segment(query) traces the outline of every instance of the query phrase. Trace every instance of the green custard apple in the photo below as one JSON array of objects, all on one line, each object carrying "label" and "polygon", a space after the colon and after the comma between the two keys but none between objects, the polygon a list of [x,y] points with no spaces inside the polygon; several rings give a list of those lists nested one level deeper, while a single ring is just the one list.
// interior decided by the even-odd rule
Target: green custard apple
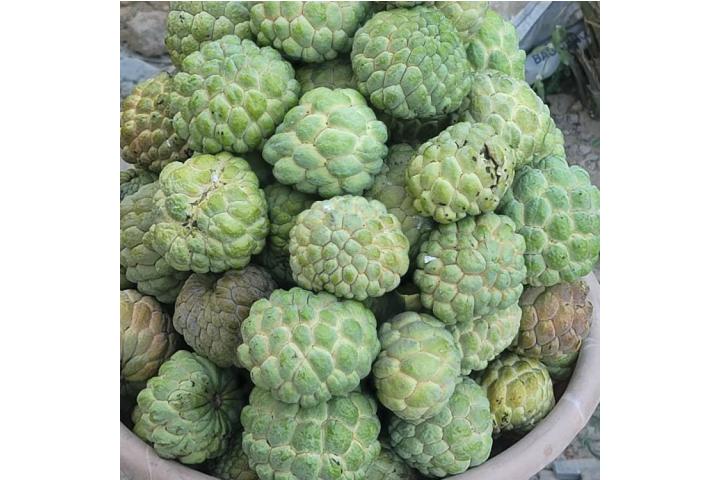
[{"label": "green custard apple", "polygon": [[120,198],[121,202],[125,197],[135,193],[143,186],[154,182],[158,180],[158,176],[156,173],[137,168],[130,168],[120,172]]},{"label": "green custard apple", "polygon": [[[516,29],[512,24],[504,19],[496,11],[488,10],[479,23],[474,25],[478,30],[468,35],[465,40],[467,47],[467,56],[473,68],[479,72],[494,70],[510,76],[520,81],[525,82],[525,68],[526,52],[519,47]],[[475,3],[473,2],[451,2],[455,3]]]}]

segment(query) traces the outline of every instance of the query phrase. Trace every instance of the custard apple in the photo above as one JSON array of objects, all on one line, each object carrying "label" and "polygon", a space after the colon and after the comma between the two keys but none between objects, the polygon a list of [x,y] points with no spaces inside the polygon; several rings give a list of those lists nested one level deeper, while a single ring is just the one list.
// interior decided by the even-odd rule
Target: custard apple
[{"label": "custard apple", "polygon": [[444,224],[453,223],[467,216],[494,211],[505,193],[512,183],[514,177],[515,153],[488,124],[462,122],[449,127],[434,138],[421,145],[406,169],[406,188],[414,200],[413,204],[420,213]]},{"label": "custard apple", "polygon": [[599,259],[600,241],[600,191],[591,184],[589,175],[581,166],[570,166],[560,157],[550,156],[537,163],[535,167],[525,167],[518,171],[515,182],[502,201],[499,211],[513,219],[526,243],[525,260],[527,275],[524,283],[534,286],[551,286],[561,282],[572,282],[590,273]]},{"label": "custard apple", "polygon": [[487,369],[475,375],[475,379],[486,390],[494,420],[494,433],[506,431],[518,430],[522,432],[531,430],[533,426],[548,414],[555,404],[552,382],[546,367],[538,360],[520,356],[509,352],[505,352],[489,364]]},{"label": "custard apple", "polygon": [[267,241],[271,250],[279,254],[289,255],[289,243],[290,231],[295,224],[296,219],[299,214],[310,207],[319,198],[295,190],[285,185],[278,183],[274,183],[263,189],[268,204],[268,208],[270,224],[270,230]]},{"label": "custard apple", "polygon": [[275,290],[268,299],[256,300],[241,327],[243,343],[236,349],[240,364],[249,370],[254,384],[269,391],[274,398],[287,403],[298,403],[304,407],[311,407],[328,400],[333,396],[344,396],[358,387],[361,380],[370,373],[373,361],[378,354],[380,346],[376,329],[376,321],[371,311],[357,301],[344,301],[326,293],[313,293],[296,287],[289,290]]},{"label": "custard apple", "polygon": [[553,381],[560,381],[567,380],[572,375],[579,353],[580,352],[570,352],[572,353],[562,354],[556,356],[543,358],[542,362],[548,370],[550,376]]},{"label": "custard apple", "polygon": [[352,66],[357,79],[359,91],[365,95],[374,107],[394,117],[403,119],[424,118],[451,113],[459,108],[462,100],[468,94],[471,83],[471,67],[457,30],[443,14],[434,8],[419,6],[410,9],[401,8],[377,13],[356,32],[351,55]]},{"label": "custard apple", "polygon": [[403,232],[410,244],[409,255],[410,259],[414,259],[422,242],[427,238],[434,225],[432,220],[420,214],[413,205],[413,199],[406,189],[405,172],[416,151],[409,144],[397,144],[390,148],[388,158],[380,173],[376,178],[372,186],[365,194],[367,198],[377,200],[384,204],[390,214],[395,215],[400,222]]},{"label": "custard apple", "polygon": [[124,275],[129,283],[135,284],[138,291],[144,294],[153,296],[162,303],[174,303],[179,291],[190,273],[174,270],[163,257],[149,245],[145,238],[147,232],[155,222],[156,218],[154,211],[154,197],[161,187],[158,181],[141,187],[137,192],[124,198],[120,205],[120,248],[121,280],[124,271]]},{"label": "custard apple", "polygon": [[301,89],[300,92],[303,95],[311,90],[321,87],[326,87],[332,89],[357,89],[357,85],[351,65],[348,59],[344,58],[330,61],[319,64],[310,64],[299,67],[296,71],[296,78],[300,84]]},{"label": "custard apple", "polygon": [[183,2],[170,2],[170,9],[167,19],[167,30],[165,38],[165,45],[168,51],[172,62],[177,68],[181,68],[183,60],[190,54],[199,50],[203,42],[214,40],[218,40],[227,35],[233,35],[243,39],[251,39],[250,15],[248,2],[236,1],[227,2],[215,1],[187,1]]},{"label": "custard apple", "polygon": [[273,174],[280,183],[291,185],[299,191],[328,198],[346,193],[359,195],[372,184],[373,178],[380,170],[387,155],[387,128],[377,118],[360,93],[351,89],[331,89],[319,87],[303,95],[298,106],[289,111],[273,136],[268,140],[263,149],[263,158],[273,166]]},{"label": "custard apple", "polygon": [[583,341],[589,334],[592,321],[593,306],[588,299],[589,288],[584,281],[580,280],[572,283],[560,283],[550,287],[538,287],[526,288],[521,297],[519,303],[522,310],[522,318],[517,337],[510,349],[521,355],[538,359],[545,363],[545,359],[554,359],[559,356],[578,352]]},{"label": "custard apple", "polygon": [[202,44],[200,50],[191,54],[184,59],[178,73],[173,78],[173,92],[170,97],[173,109],[177,111],[173,118],[173,125],[178,136],[188,141],[190,148],[196,152],[217,153],[224,151],[240,154],[262,148],[263,144],[274,132],[289,109],[298,103],[299,83],[295,80],[293,67],[282,58],[279,52],[269,47],[260,48],[251,41],[229,35],[218,40]]},{"label": "custard apple", "polygon": [[451,119],[450,115],[441,115],[425,118],[402,119],[393,117],[379,110],[377,113],[379,119],[387,126],[391,143],[408,143],[415,147],[431,138],[436,136],[450,125]]},{"label": "custard apple", "polygon": [[[522,82],[525,82],[525,66],[526,54],[524,50],[520,49],[515,27],[494,11],[488,10],[479,23],[473,26],[478,27],[477,31],[467,36],[464,40],[467,45],[467,53],[468,59],[473,68],[479,72],[494,70],[510,76]],[[472,3],[470,2],[451,2],[455,3]]]},{"label": "custard apple", "polygon": [[309,63],[317,63],[335,59],[339,54],[349,52],[352,46],[353,35],[364,21],[369,12],[369,2],[345,1],[340,2],[326,1],[321,2],[311,1],[306,2],[296,1],[271,1],[256,3],[250,10],[252,32],[256,35],[258,44],[262,46],[270,45],[280,51],[289,59]]},{"label": "custard apple", "polygon": [[254,302],[262,298],[268,298],[276,286],[270,274],[261,267],[249,265],[242,270],[232,270],[219,274],[192,274],[185,283],[176,301],[173,322],[174,327],[184,338],[187,344],[197,353],[204,356],[220,367],[229,367],[235,365],[237,347],[242,343],[241,324],[245,321]]},{"label": "custard apple", "polygon": [[476,34],[480,31],[483,25],[485,17],[489,10],[489,2],[485,1],[437,1],[433,2],[434,6],[448,18],[457,31],[461,41],[466,43]]},{"label": "custard apple", "polygon": [[380,452],[370,465],[366,473],[365,480],[420,480],[415,471],[409,466],[382,440],[380,440],[381,448]]},{"label": "custard apple", "polygon": [[225,451],[229,440],[237,425],[243,403],[242,392],[234,371],[230,369],[220,369],[208,360],[191,352],[180,350],[161,366],[158,375],[149,380],[145,389],[140,392],[137,399],[138,405],[133,413],[134,431],[140,438],[152,445],[158,455],[163,458],[176,459],[185,464],[197,464],[219,456]]},{"label": "custard apple", "polygon": [[290,288],[296,285],[292,275],[292,271],[289,262],[289,253],[282,254],[277,252],[267,243],[262,252],[255,258],[257,262],[268,270],[277,284],[282,288]]},{"label": "custard apple", "polygon": [[210,461],[209,466],[209,472],[212,476],[222,480],[259,480],[257,474],[250,468],[248,458],[242,449],[242,438],[241,434],[236,434],[230,442],[226,451],[219,457]]},{"label": "custard apple", "polygon": [[195,155],[184,163],[177,162],[170,164],[161,172],[159,182],[160,188],[154,198],[158,215],[157,223],[150,227],[146,239],[155,251],[161,254],[172,267],[181,271],[191,270],[197,273],[222,272],[231,269],[241,269],[248,264],[252,255],[260,253],[269,230],[266,201],[257,179],[246,161],[227,152],[214,155]]},{"label": "custard apple", "polygon": [[451,335],[438,320],[429,315],[412,312],[403,312],[380,326],[379,333],[381,348],[380,353],[373,367],[373,375],[378,400],[398,417],[411,423],[417,424],[438,414],[446,405],[460,379],[461,354]]},{"label": "custard apple", "polygon": [[377,406],[371,396],[358,392],[353,392],[343,397],[334,397],[313,407],[303,407],[298,404],[288,404],[275,400],[268,391],[255,387],[251,393],[249,403],[242,411],[243,441],[243,451],[247,454],[250,465],[261,480],[303,480],[316,479],[339,480],[366,480],[365,472],[380,450],[380,445],[377,439],[380,431],[380,422],[376,414]]},{"label": "custard apple", "polygon": [[362,300],[368,297],[377,297],[398,287],[401,277],[408,271],[409,261],[408,256],[409,242],[403,233],[399,220],[387,211],[384,205],[378,201],[346,195],[316,202],[308,209],[298,215],[295,226],[290,230],[290,264],[294,278],[299,286],[316,291],[324,290],[342,298]]},{"label": "custard apple", "polygon": [[455,117],[460,121],[485,123],[493,127],[501,136],[509,146],[516,149],[516,168],[532,163],[551,153],[555,140],[546,144],[546,137],[555,127],[548,108],[525,81],[494,71],[486,71],[474,74],[471,90]]},{"label": "custard apple", "polygon": [[509,346],[517,335],[520,327],[522,312],[521,308],[516,304],[505,309],[499,310],[491,314],[477,317],[469,321],[449,325],[448,328],[460,349],[462,354],[461,368],[462,374],[467,375],[473,370],[481,370],[487,367],[488,362],[492,360]]},{"label": "custard apple", "polygon": [[120,377],[122,382],[143,382],[156,375],[161,364],[174,353],[177,347],[177,334],[173,329],[170,317],[153,297],[143,295],[137,291],[129,289],[120,292]]},{"label": "custard apple", "polygon": [[488,399],[482,388],[469,378],[464,378],[456,387],[448,403],[434,416],[418,424],[411,423],[394,416],[391,420],[389,429],[391,442],[394,451],[410,465],[427,477],[440,478],[461,473],[482,463],[489,457],[492,445],[493,420]]},{"label": "custard apple", "polygon": [[441,225],[431,233],[429,238],[422,246],[417,258],[417,268],[414,273],[414,281],[421,293],[421,304],[447,325],[469,321],[478,316],[488,315],[516,304],[523,290],[522,282],[526,275],[524,260],[525,243],[523,237],[515,232],[515,225],[509,217],[488,213],[474,217],[467,217],[456,223]]},{"label": "custard apple", "polygon": [[170,101],[170,92],[172,88],[172,78],[164,71],[157,75],[138,84],[122,103],[120,121],[120,136],[121,156],[126,162],[154,172],[159,172],[167,164],[174,161],[183,161],[191,155],[190,146],[173,131],[173,117],[176,112]]},{"label": "custard apple", "polygon": [[130,168],[120,172],[120,198],[121,202],[125,197],[135,193],[144,185],[158,181],[158,174],[143,169],[135,168]]}]

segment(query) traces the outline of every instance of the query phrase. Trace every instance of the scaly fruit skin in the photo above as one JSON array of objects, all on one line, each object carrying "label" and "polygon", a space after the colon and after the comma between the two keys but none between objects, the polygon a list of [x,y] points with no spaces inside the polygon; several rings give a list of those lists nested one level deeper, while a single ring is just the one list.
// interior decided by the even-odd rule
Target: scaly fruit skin
[{"label": "scaly fruit skin", "polygon": [[466,43],[476,34],[481,30],[485,17],[489,10],[489,2],[485,1],[437,1],[432,4],[446,16],[455,27],[462,42]]},{"label": "scaly fruit skin", "polygon": [[[475,33],[470,35],[464,40],[468,46],[467,55],[472,67],[479,72],[494,70],[510,76],[522,82],[525,82],[525,66],[526,54],[524,50],[520,49],[516,31],[514,26],[492,10],[488,10],[482,19],[478,29]],[[460,3],[471,3],[469,2],[456,2]]]},{"label": "scaly fruit skin", "polygon": [[360,92],[367,97],[374,107],[394,117],[403,119],[424,118],[451,113],[459,108],[462,100],[469,92],[471,80],[470,67],[464,47],[454,26],[442,13],[433,8],[420,6],[410,9],[397,9],[377,13],[357,31],[353,44],[351,59]]},{"label": "scaly fruit skin", "polygon": [[522,310],[522,319],[520,323],[519,332],[511,348],[516,353],[541,360],[554,359],[559,356],[578,352],[584,339],[588,336],[592,322],[593,305],[588,298],[589,288],[585,282],[581,280],[571,283],[562,283],[549,287],[525,288],[519,303]]},{"label": "scaly fruit skin", "polygon": [[490,455],[492,444],[493,421],[488,399],[482,388],[469,378],[464,378],[457,386],[447,405],[436,415],[416,425],[405,421],[397,417],[392,417],[389,429],[392,449],[411,466],[420,471],[423,475],[435,478],[443,478],[447,476],[461,473],[484,462]]},{"label": "scaly fruit skin", "polygon": [[567,380],[572,374],[574,370],[575,364],[579,355],[579,352],[571,352],[573,353],[562,354],[552,357],[547,357],[542,360],[543,365],[547,368],[550,376],[553,381],[560,381]]},{"label": "scaly fruit skin", "polygon": [[552,382],[546,367],[539,360],[519,356],[513,353],[505,352],[488,365],[487,369],[475,375],[475,379],[486,390],[494,420],[494,433],[513,430],[528,431],[538,422],[548,414],[555,404]]},{"label": "scaly fruit skin", "polygon": [[128,289],[120,292],[120,377],[122,382],[143,382],[156,375],[161,364],[175,352],[177,345],[177,333],[173,330],[170,316],[164,312],[160,303],[150,296],[144,296],[137,291]]},{"label": "scaly fruit skin", "polygon": [[161,172],[159,182],[160,188],[154,197],[158,220],[148,231],[147,238],[154,250],[161,254],[172,267],[181,271],[191,270],[196,273],[221,272],[231,269],[241,269],[248,264],[252,255],[260,253],[264,246],[269,229],[266,201],[257,178],[245,160],[226,152],[215,155],[196,155],[184,163],[171,163]]},{"label": "scaly fruit skin", "polygon": [[224,2],[215,1],[199,2],[170,2],[170,9],[167,20],[167,30],[165,38],[165,45],[169,53],[171,60],[176,67],[181,68],[184,58],[190,54],[199,50],[203,42],[220,39],[226,35],[233,35],[243,39],[252,39],[252,34],[250,24],[250,16],[248,4],[240,1]]},{"label": "scaly fruit skin", "polygon": [[419,480],[415,471],[409,466],[381,439],[381,449],[379,454],[373,461],[367,470],[365,480]]},{"label": "scaly fruit skin", "polygon": [[136,285],[137,290],[144,294],[153,296],[162,303],[173,303],[189,273],[175,270],[168,263],[146,240],[145,235],[156,221],[154,197],[161,187],[158,181],[141,187],[135,194],[128,196],[121,201],[120,208],[120,253],[121,275],[124,267],[126,280]]},{"label": "scaly fruit skin", "polygon": [[406,170],[406,187],[409,193],[414,199],[413,205],[423,215],[431,217],[437,222],[446,224],[455,222],[467,216],[494,211],[514,179],[515,153],[489,125],[476,123],[460,122],[446,129],[436,137],[421,145]]},{"label": "scaly fruit skin", "polygon": [[298,106],[289,111],[273,136],[268,140],[263,149],[263,158],[273,166],[273,174],[280,183],[291,185],[299,191],[328,198],[346,193],[359,195],[372,184],[373,178],[382,168],[383,160],[387,155],[387,130],[385,125],[379,121],[360,93],[352,89],[331,89],[319,87],[303,95]]},{"label": "scaly fruit skin", "polygon": [[429,315],[412,312],[404,312],[381,325],[379,332],[381,351],[373,367],[373,376],[379,401],[399,418],[416,424],[434,416],[444,408],[454,391],[460,375],[461,354],[451,335],[438,320]]},{"label": "scaly fruit skin", "polygon": [[477,316],[488,315],[516,304],[523,290],[522,282],[526,275],[524,258],[525,242],[522,236],[515,232],[515,225],[509,217],[489,213],[474,217],[467,217],[456,223],[441,225],[431,233],[429,238],[422,246],[417,258],[417,268],[414,274],[414,281],[421,293],[421,300],[424,307],[432,311],[437,318],[449,325],[470,320]]},{"label": "scaly fruit skin", "polygon": [[484,315],[465,322],[449,325],[448,328],[462,353],[462,359],[461,366],[463,375],[467,375],[474,370],[481,370],[487,367],[488,362],[492,360],[503,351],[510,346],[517,335],[520,327],[522,312],[521,308],[516,304],[488,315]]},{"label": "scaly fruit skin", "polygon": [[187,344],[197,353],[204,356],[220,367],[229,367],[236,364],[236,349],[242,343],[241,324],[245,321],[254,302],[262,298],[267,298],[278,287],[268,272],[261,267],[250,265],[242,270],[232,270],[219,274],[192,274],[185,283],[176,301],[173,322],[174,327],[184,338]]},{"label": "scaly fruit skin", "polygon": [[342,298],[356,299],[361,301],[369,297],[377,297],[398,287],[401,277],[408,271],[409,261],[408,256],[409,242],[402,232],[400,223],[396,217],[388,212],[381,202],[347,195],[316,202],[308,209],[299,214],[290,233],[290,264],[294,278],[299,286],[316,291],[324,290]]},{"label": "scaly fruit skin", "polygon": [[378,354],[380,346],[376,330],[376,321],[371,311],[355,301],[342,301],[327,293],[315,294],[299,288],[287,290],[276,290],[266,299],[255,302],[241,328],[243,342],[237,349],[239,364],[248,369],[255,385],[268,390],[275,399],[287,403],[298,403],[304,407],[310,407],[329,400],[333,396],[344,396],[359,386],[361,380],[370,373],[373,361]]},{"label": "scaly fruit skin", "polygon": [[197,464],[221,455],[225,450],[238,421],[243,403],[242,394],[235,372],[230,369],[220,369],[208,360],[191,352],[180,350],[161,366],[158,375],[149,380],[145,389],[137,397],[138,405],[132,415],[134,426],[133,431],[141,438],[152,445],[158,455],[164,458],[175,459],[187,464]]},{"label": "scaly fruit skin", "polygon": [[289,59],[306,63],[318,63],[337,58],[339,53],[346,53],[350,51],[354,34],[368,15],[370,3],[349,1],[337,2],[303,2],[299,1],[271,2],[259,2],[250,9],[251,27],[259,45],[264,46],[269,45],[280,51]]},{"label": "scaly fruit skin", "polygon": [[413,197],[407,192],[405,175],[408,165],[415,155],[415,149],[407,144],[398,144],[390,147],[388,158],[380,173],[376,178],[372,186],[365,194],[367,198],[377,200],[385,205],[389,213],[395,215],[400,222],[403,233],[408,239],[410,247],[409,258],[414,259],[422,242],[427,238],[434,225],[432,220],[420,214],[413,205]]},{"label": "scaly fruit skin", "polygon": [[558,139],[546,144],[546,137],[555,127],[548,108],[526,82],[495,71],[483,71],[475,74],[469,95],[463,100],[463,104],[455,117],[460,121],[485,123],[493,127],[509,146],[516,149],[516,168],[532,163],[550,154]]},{"label": "scaly fruit skin", "polygon": [[598,188],[591,184],[589,174],[580,166],[569,166],[561,157],[551,156],[539,161],[535,167],[525,167],[518,171],[515,182],[502,201],[499,211],[513,219],[526,242],[525,261],[528,275],[524,283],[534,286],[551,286],[561,282],[572,282],[590,273],[599,259],[600,249],[600,217],[599,213],[600,195]]},{"label": "scaly fruit skin", "polygon": [[224,480],[258,480],[259,478],[255,472],[250,467],[247,455],[242,451],[242,435],[236,434],[231,441],[226,451],[219,457],[211,461],[209,467],[209,473],[214,477]]},{"label": "scaly fruit skin", "polygon": [[121,202],[125,197],[135,193],[143,186],[147,184],[152,183],[158,180],[158,176],[156,173],[137,168],[131,168],[120,172],[120,198]]},{"label": "scaly fruit skin", "polygon": [[289,253],[284,254],[280,254],[272,249],[268,243],[260,254],[256,257],[256,261],[268,270],[278,285],[282,288],[288,289],[296,285],[292,275],[292,271],[289,262]]},{"label": "scaly fruit skin", "polygon": [[182,161],[189,157],[191,152],[185,141],[175,134],[172,121],[175,111],[170,104],[170,94],[172,87],[172,78],[164,71],[157,75],[138,84],[127,98],[123,100],[121,108],[120,131],[121,157],[127,162],[154,172],[160,172],[164,166],[173,161]]},{"label": "scaly fruit skin", "polygon": [[260,48],[251,41],[228,35],[219,40],[202,44],[200,50],[191,54],[184,59],[180,71],[174,76],[171,103],[177,112],[173,118],[173,125],[178,136],[187,140],[191,149],[197,152],[216,153],[223,151],[241,153],[261,149],[264,143],[274,132],[289,109],[297,104],[300,86],[294,77],[293,67],[281,57],[280,53],[269,47]]},{"label": "scaly fruit skin", "polygon": [[377,406],[371,396],[358,392],[353,392],[344,397],[334,397],[313,407],[304,408],[297,404],[287,404],[276,400],[265,390],[255,387],[251,393],[249,404],[243,409],[241,417],[243,428],[243,450],[248,456],[250,465],[261,480],[299,480],[316,479],[339,480],[365,480],[365,471],[381,449],[377,438],[380,431],[380,422],[376,414]]},{"label": "scaly fruit skin", "polygon": [[343,58],[318,64],[310,64],[299,67],[296,71],[296,78],[300,84],[302,95],[316,88],[323,87],[334,89],[357,89],[357,83],[350,63],[347,59]]},{"label": "scaly fruit skin", "polygon": [[271,251],[280,255],[289,256],[289,249],[290,231],[295,224],[296,219],[299,214],[310,207],[318,198],[314,196],[300,192],[288,186],[278,183],[274,183],[263,189],[268,205],[268,211],[270,223],[270,230],[267,241]]}]

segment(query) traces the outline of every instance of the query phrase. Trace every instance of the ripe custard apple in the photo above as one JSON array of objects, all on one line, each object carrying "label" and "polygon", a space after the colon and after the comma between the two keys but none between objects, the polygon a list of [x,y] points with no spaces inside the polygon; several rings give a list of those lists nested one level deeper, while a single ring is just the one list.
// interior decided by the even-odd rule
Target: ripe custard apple
[{"label": "ripe custard apple", "polygon": [[434,138],[421,145],[406,169],[406,188],[414,200],[413,205],[423,215],[431,217],[437,222],[446,224],[455,222],[467,216],[494,211],[505,193],[512,183],[514,175],[515,153],[489,125],[477,123],[462,122],[449,127]]},{"label": "ripe custard apple", "polygon": [[273,166],[273,174],[280,183],[291,185],[299,191],[328,198],[346,193],[359,195],[372,184],[374,176],[379,173],[388,151],[386,126],[377,118],[360,93],[352,89],[331,89],[319,87],[303,95],[298,106],[289,111],[273,136],[268,140],[263,149],[263,158]]},{"label": "ripe custard apple", "polygon": [[447,114],[456,111],[469,91],[471,82],[471,68],[457,30],[447,18],[436,9],[420,6],[410,9],[396,9],[377,13],[356,32],[351,55],[351,61],[358,83],[358,88],[375,108],[400,119],[424,118]]},{"label": "ripe custard apple", "polygon": [[121,275],[124,268],[124,275],[129,283],[136,284],[137,290],[144,294],[153,296],[162,303],[174,303],[177,296],[189,273],[175,270],[146,240],[145,235],[156,221],[154,197],[161,187],[158,181],[141,187],[137,192],[124,198],[120,205],[120,253]]},{"label": "ripe custard apple", "polygon": [[467,217],[456,223],[441,225],[431,233],[429,238],[422,246],[417,258],[417,268],[414,273],[414,281],[420,291],[423,306],[448,325],[469,321],[478,316],[488,315],[516,304],[523,290],[522,282],[526,275],[524,260],[525,243],[523,237],[515,232],[515,225],[509,217],[488,213],[475,217]]},{"label": "ripe custard apple", "polygon": [[275,400],[267,390],[255,387],[250,395],[249,405],[242,410],[243,440],[243,450],[248,456],[250,465],[261,480],[305,480],[316,479],[339,480],[366,480],[365,472],[380,450],[380,445],[377,439],[380,431],[380,422],[376,414],[377,407],[372,397],[360,392],[353,392],[343,397],[334,397],[313,407],[303,407],[298,404],[288,404]]},{"label": "ripe custard apple", "polygon": [[[485,72],[489,70],[494,70],[510,76],[522,82],[525,82],[525,66],[526,54],[524,50],[520,49],[515,27],[494,11],[488,10],[479,23],[479,29],[464,40],[467,45],[467,56],[473,68],[479,72]],[[472,3],[470,2],[451,2],[455,3]]]},{"label": "ripe custard apple", "polygon": [[511,345],[519,330],[522,313],[521,308],[516,304],[505,309],[497,311],[491,314],[477,317],[469,321],[449,325],[448,328],[460,349],[462,354],[461,368],[462,374],[467,375],[473,370],[481,370],[487,367],[488,362],[494,359],[499,354]]},{"label": "ripe custard apple", "polygon": [[435,224],[432,220],[420,214],[413,205],[413,198],[407,191],[405,173],[409,164],[415,155],[415,149],[407,144],[398,144],[391,147],[387,160],[380,173],[376,178],[372,186],[365,194],[367,198],[377,200],[385,205],[389,213],[395,215],[400,222],[403,233],[409,241],[410,248],[409,253],[410,259],[414,259],[418,252],[420,245],[428,236]]},{"label": "ripe custard apple", "polygon": [[174,327],[184,338],[187,344],[197,353],[204,356],[220,367],[229,367],[235,365],[237,348],[242,342],[241,325],[246,319],[253,303],[259,299],[268,297],[277,286],[269,273],[261,267],[249,265],[242,270],[232,270],[219,274],[192,274],[185,283],[176,301],[173,322]]},{"label": "ripe custard apple", "polygon": [[550,376],[553,381],[560,381],[567,380],[572,375],[579,353],[580,352],[571,352],[573,353],[561,354],[556,356],[543,358],[542,362],[548,370]]},{"label": "ripe custard apple", "polygon": [[310,64],[299,67],[296,71],[296,78],[300,84],[302,95],[316,88],[323,87],[334,89],[357,89],[357,85],[351,65],[348,59],[344,58],[334,60],[318,64]]},{"label": "ripe custard apple", "polygon": [[309,63],[318,63],[337,58],[339,53],[348,53],[352,47],[353,36],[369,13],[369,3],[352,1],[332,2],[270,1],[257,3],[250,9],[251,27],[259,45],[264,46],[269,45],[280,51],[289,59]]},{"label": "ripe custard apple", "polygon": [[278,183],[274,183],[264,188],[265,196],[268,204],[268,208],[270,224],[270,231],[267,240],[268,244],[272,251],[287,256],[289,255],[289,243],[290,231],[295,224],[296,219],[299,214],[310,207],[318,198],[314,196],[297,191],[288,186]]},{"label": "ripe custard apple", "polygon": [[545,366],[538,360],[520,356],[509,352],[505,352],[489,364],[488,368],[474,377],[486,391],[494,419],[494,433],[517,430],[522,432],[531,430],[533,426],[548,414],[555,404],[552,381]]},{"label": "ripe custard apple", "polygon": [[149,229],[146,240],[175,270],[186,271],[191,270],[197,273],[222,272],[231,269],[241,269],[248,264],[252,255],[260,253],[265,243],[269,228],[266,200],[256,177],[245,160],[226,152],[215,155],[195,155],[184,163],[177,162],[170,164],[161,172],[159,180],[160,188],[154,198],[158,216],[157,223]]},{"label": "ripe custard apple", "polygon": [[459,121],[487,123],[497,131],[508,145],[516,149],[516,168],[532,163],[549,154],[552,149],[552,144],[546,145],[546,136],[555,127],[548,108],[525,81],[494,71],[475,73],[470,92],[456,116]]},{"label": "ripe custard apple", "polygon": [[242,449],[242,437],[239,433],[234,436],[225,452],[219,457],[209,462],[209,473],[214,477],[224,480],[259,480],[257,474],[250,468],[248,458]]},{"label": "ripe custard apple", "polygon": [[309,208],[298,215],[295,226],[291,229],[289,248],[291,270],[298,285],[309,290],[330,292],[339,297],[360,300],[381,296],[399,285],[401,277],[407,272],[409,264],[408,254],[409,244],[396,217],[388,212],[383,204],[375,200],[347,195],[316,202]]},{"label": "ripe custard apple", "polygon": [[370,373],[373,361],[378,354],[380,346],[376,329],[376,321],[371,311],[357,301],[344,301],[326,293],[313,293],[296,287],[289,290],[275,290],[269,298],[256,301],[241,328],[243,342],[237,349],[238,362],[250,371],[252,380],[256,386],[269,390],[271,395],[278,400],[287,403],[298,403],[304,407],[311,407],[328,400],[333,396],[344,396],[358,387],[361,380]]},{"label": "ripe custard apple", "polygon": [[411,466],[420,471],[423,475],[433,478],[440,478],[461,473],[484,462],[489,457],[492,445],[493,420],[488,399],[482,388],[469,378],[463,378],[456,388],[448,403],[434,416],[418,424],[414,424],[393,416],[389,428],[391,444],[395,452]]},{"label": "ripe custard apple", "polygon": [[589,288],[584,281],[580,280],[572,283],[560,283],[550,287],[529,287],[524,290],[519,303],[522,310],[522,318],[517,337],[510,349],[521,355],[538,359],[544,362],[546,358],[551,358],[578,352],[583,341],[589,334],[592,321],[593,306],[588,299]]},{"label": "ripe custard apple", "polygon": [[214,40],[218,40],[227,35],[233,35],[243,39],[251,39],[250,15],[248,2],[236,1],[229,2],[213,1],[186,1],[184,2],[170,2],[170,9],[167,20],[167,30],[165,38],[165,44],[172,62],[177,68],[181,68],[183,60],[190,54],[199,50],[203,42]]},{"label": "ripe custard apple", "polygon": [[378,400],[398,417],[409,422],[417,424],[439,413],[446,405],[452,395],[459,380],[461,356],[460,352],[451,335],[438,320],[429,315],[412,312],[403,312],[380,326],[379,333],[381,348],[380,353],[373,367],[373,375]]},{"label": "ripe custard apple", "polygon": [[560,157],[550,156],[537,163],[535,167],[525,167],[519,170],[514,184],[503,199],[499,211],[513,219],[526,243],[525,262],[527,269],[527,277],[524,282],[532,286],[551,286],[561,282],[572,282],[591,272],[599,259],[600,241],[600,191],[591,183],[589,174],[580,166],[570,166]]},{"label": "ripe custard apple", "polygon": [[235,372],[230,369],[221,369],[203,357],[181,349],[161,366],[158,375],[149,380],[146,388],[138,394],[138,405],[133,413],[134,431],[140,438],[152,445],[158,455],[163,458],[176,459],[185,464],[197,464],[219,456],[224,452],[237,425],[243,403],[242,392]]},{"label": "ripe custard apple", "polygon": [[167,164],[174,161],[183,161],[191,155],[189,145],[174,132],[172,119],[176,111],[172,106],[170,100],[170,92],[172,88],[172,78],[164,71],[157,75],[138,84],[122,102],[120,121],[120,136],[121,156],[126,162],[154,172],[159,172]]},{"label": "ripe custard apple", "polygon": [[144,185],[158,181],[158,174],[143,169],[135,168],[130,168],[120,172],[120,199],[121,201],[127,196],[135,193]]},{"label": "ripe custard apple", "polygon": [[178,136],[188,141],[190,148],[196,152],[217,153],[224,151],[240,154],[262,148],[263,144],[274,132],[289,109],[298,103],[299,85],[295,79],[293,67],[282,58],[279,52],[269,47],[260,48],[251,41],[229,35],[218,40],[202,44],[200,50],[191,54],[184,59],[178,73],[173,78],[173,93],[170,101],[177,112],[173,118],[173,125]]},{"label": "ripe custard apple", "polygon": [[462,42],[466,43],[476,34],[481,30],[486,15],[489,10],[489,2],[485,1],[437,1],[432,4],[446,16],[457,30],[460,38]]},{"label": "ripe custard apple", "polygon": [[419,480],[419,477],[413,469],[404,462],[385,442],[380,440],[381,448],[380,452],[370,465],[366,473],[365,480]]},{"label": "ripe custard apple", "polygon": [[152,297],[143,295],[137,291],[129,289],[120,292],[120,377],[123,382],[143,382],[156,375],[161,364],[175,352],[177,345],[177,334],[173,329],[170,316],[164,312],[161,304]]}]

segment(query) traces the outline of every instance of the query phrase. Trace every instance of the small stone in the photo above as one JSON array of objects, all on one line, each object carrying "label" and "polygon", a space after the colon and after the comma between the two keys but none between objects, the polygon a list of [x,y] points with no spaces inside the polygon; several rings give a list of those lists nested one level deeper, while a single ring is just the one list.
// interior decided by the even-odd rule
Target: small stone
[{"label": "small stone", "polygon": [[570,109],[570,111],[575,112],[580,112],[584,109],[580,100],[576,100],[572,105]]},{"label": "small stone", "polygon": [[568,123],[572,125],[576,125],[579,124],[579,116],[576,114],[574,113],[570,113],[572,114],[568,114],[567,119]]},{"label": "small stone", "polygon": [[557,480],[557,478],[553,472],[552,470],[542,470],[539,474],[537,480]]},{"label": "small stone", "polygon": [[596,471],[599,472],[600,466],[599,460],[594,458],[586,458],[582,459],[558,460],[553,463],[553,470],[558,480],[579,480],[583,474],[590,474]]},{"label": "small stone", "polygon": [[159,56],[165,53],[164,36],[167,14],[159,11],[140,11],[127,23],[127,40],[129,48],[142,55],[152,57]]},{"label": "small stone", "polygon": [[591,145],[583,144],[579,147],[580,154],[584,156],[590,153],[591,153],[592,149]]}]

